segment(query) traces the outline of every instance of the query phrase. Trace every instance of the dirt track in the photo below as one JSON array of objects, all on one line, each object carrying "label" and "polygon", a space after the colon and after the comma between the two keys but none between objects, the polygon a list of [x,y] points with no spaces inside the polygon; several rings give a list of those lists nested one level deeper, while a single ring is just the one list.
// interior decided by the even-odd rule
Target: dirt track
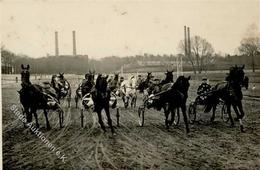
[{"label": "dirt track", "polygon": [[[64,119],[65,127],[61,129],[59,127],[57,113],[50,113],[49,116],[52,130],[46,132],[45,125],[45,120],[43,114],[39,112],[41,130],[52,144],[59,148],[60,151],[66,155],[66,163],[64,163],[52,152],[42,142],[39,138],[24,129],[23,125],[9,109],[12,104],[19,104],[17,91],[20,87],[19,83],[6,86],[3,86],[2,92],[3,98],[3,163],[4,169],[98,169],[195,169],[260,169],[260,102],[252,100],[251,98],[245,98],[244,103],[246,114],[247,114],[244,122],[246,129],[245,133],[239,132],[238,121],[235,128],[231,128],[220,119],[220,114],[217,115],[215,123],[209,124],[210,115],[201,113],[196,123],[190,126],[192,132],[186,136],[182,117],[180,127],[171,127],[170,131],[165,130],[163,113],[151,109],[146,111],[145,116],[145,127],[139,127],[138,122],[137,109],[126,109],[120,107],[121,116],[120,121],[121,126],[116,128],[117,135],[113,136],[109,133],[104,134],[99,127],[96,113],[85,113],[85,126],[82,130],[80,126],[80,114],[73,101],[71,108],[66,108],[64,103],[65,118]],[[195,96],[193,92],[195,88],[191,85],[189,103]],[[111,110],[113,119],[115,124],[115,111]],[[121,99],[118,106],[123,106]],[[141,103],[139,100],[137,106]]]}]

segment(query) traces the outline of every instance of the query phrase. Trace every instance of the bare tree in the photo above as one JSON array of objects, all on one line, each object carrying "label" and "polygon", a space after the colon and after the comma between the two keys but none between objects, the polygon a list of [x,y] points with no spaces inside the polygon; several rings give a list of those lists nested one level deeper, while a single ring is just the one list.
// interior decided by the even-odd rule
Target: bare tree
[{"label": "bare tree", "polygon": [[[208,70],[208,65],[214,62],[214,54],[213,56],[214,50],[212,46],[207,40],[202,38],[199,36],[195,36],[191,38],[191,54],[186,56],[188,59],[193,68],[195,75],[197,70],[200,74],[203,70],[206,71]],[[185,52],[184,41],[185,40],[181,40],[179,46],[180,49],[183,54]]]},{"label": "bare tree", "polygon": [[241,43],[238,49],[239,49],[239,52],[243,55],[247,55],[245,56],[251,57],[252,65],[252,71],[255,72],[255,59],[254,59],[258,54],[259,56],[260,50],[260,37],[248,37],[250,38],[246,38],[242,39]]}]

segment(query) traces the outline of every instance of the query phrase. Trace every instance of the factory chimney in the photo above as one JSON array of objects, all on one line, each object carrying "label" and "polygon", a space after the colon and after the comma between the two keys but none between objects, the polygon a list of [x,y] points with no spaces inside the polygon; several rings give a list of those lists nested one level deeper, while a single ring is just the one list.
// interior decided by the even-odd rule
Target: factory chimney
[{"label": "factory chimney", "polygon": [[55,31],[55,56],[59,56],[59,52],[58,41],[58,33],[59,32]]},{"label": "factory chimney", "polygon": [[73,38],[73,55],[76,56],[76,32],[74,31],[72,32]]}]

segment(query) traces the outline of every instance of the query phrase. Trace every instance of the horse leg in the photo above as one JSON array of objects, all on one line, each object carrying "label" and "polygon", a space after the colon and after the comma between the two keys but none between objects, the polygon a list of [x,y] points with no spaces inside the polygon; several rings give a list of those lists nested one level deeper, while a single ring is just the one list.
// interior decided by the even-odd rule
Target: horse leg
[{"label": "horse leg", "polygon": [[135,96],[134,107],[136,108],[137,99],[137,95]]},{"label": "horse leg", "polygon": [[173,124],[176,112],[175,113],[176,109],[178,113],[179,111],[179,109],[177,108],[173,109],[171,111],[171,119],[169,123],[170,126],[172,126],[172,124]]},{"label": "horse leg", "polygon": [[212,123],[214,122],[216,109],[216,105],[214,103],[213,108],[212,112],[213,112],[212,116],[210,120]]},{"label": "horse leg", "polygon": [[227,113],[228,113],[231,124],[231,127],[235,126],[234,125],[234,121],[231,114],[231,104],[229,103],[225,105],[227,105]]},{"label": "horse leg", "polygon": [[170,111],[169,112],[170,109],[169,108],[165,108],[164,110],[165,116],[165,125],[167,130],[169,130],[168,118]]},{"label": "horse leg", "polygon": [[115,131],[114,130],[112,123],[112,121],[110,115],[109,104],[109,102],[105,108],[104,107],[108,121],[108,124],[111,130],[111,131],[113,135]]},{"label": "horse leg", "polygon": [[240,100],[237,104],[239,110],[241,114],[240,117],[240,119],[244,119],[243,118],[245,114],[243,110],[242,101]]},{"label": "horse leg", "polygon": [[38,117],[37,113],[37,109],[32,109],[32,113],[34,114],[36,125],[37,128],[39,128]]},{"label": "horse leg", "polygon": [[23,109],[25,110],[24,111],[26,114],[27,123],[33,122],[32,121],[32,115],[28,107],[27,107]]},{"label": "horse leg", "polygon": [[186,104],[184,103],[181,108],[182,109],[183,117],[185,124],[186,129],[186,133],[189,133],[190,131],[188,123],[188,121],[186,113]]},{"label": "horse leg", "polygon": [[106,130],[103,122],[101,113],[102,109],[98,109],[97,111],[99,122],[100,125],[103,131],[106,132]]},{"label": "horse leg", "polygon": [[48,117],[48,113],[46,109],[44,109],[44,113],[46,120],[47,131],[48,130],[52,129],[51,128],[51,127],[49,123]]},{"label": "horse leg", "polygon": [[[240,108],[239,107],[238,105],[238,108],[237,107],[236,105],[232,105],[234,110],[236,114],[240,124],[240,128],[241,132],[244,132],[244,129],[242,119],[242,115],[240,115],[238,109],[239,108],[240,112],[241,112]],[[244,113],[243,112],[243,114],[244,114]]]}]

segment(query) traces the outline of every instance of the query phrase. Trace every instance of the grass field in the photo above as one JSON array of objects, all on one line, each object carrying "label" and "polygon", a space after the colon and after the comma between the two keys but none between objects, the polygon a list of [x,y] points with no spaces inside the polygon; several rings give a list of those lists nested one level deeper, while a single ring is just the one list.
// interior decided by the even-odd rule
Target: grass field
[{"label": "grass field", "polygon": [[[233,128],[221,120],[219,110],[214,123],[209,122],[211,114],[207,114],[200,112],[196,123],[190,126],[191,130],[190,134],[185,134],[184,125],[182,118],[179,127],[171,127],[169,132],[166,130],[164,124],[164,113],[151,109],[145,111],[145,127],[138,127],[138,119],[137,108],[130,109],[125,109],[121,100],[119,98],[120,116],[120,122],[121,126],[116,128],[117,135],[113,136],[109,133],[104,134],[99,127],[96,113],[85,113],[85,128],[80,128],[80,114],[79,110],[75,108],[75,104],[72,100],[72,108],[67,108],[65,103],[62,104],[65,114],[64,127],[60,130],[58,122],[58,115],[54,112],[50,112],[49,117],[52,130],[48,131],[46,129],[44,116],[41,110],[38,114],[41,126],[40,131],[44,133],[48,140],[67,156],[65,164],[37,137],[24,128],[22,122],[10,111],[10,106],[14,104],[19,106],[19,100],[17,91],[21,88],[19,83],[2,79],[2,91],[3,145],[3,167],[8,170],[15,169],[260,169],[260,103],[258,98],[248,96],[256,96],[260,95],[259,90],[259,73],[249,76],[251,82],[249,91],[242,91],[245,95],[243,102],[246,114],[244,121],[246,133],[241,133],[237,122]],[[187,106],[196,96],[196,90],[199,83],[194,76],[190,88]],[[79,81],[78,77],[72,76],[68,77],[73,89],[72,94],[74,94]],[[221,80],[224,74],[210,75],[213,84]],[[112,117],[115,125],[116,116],[115,111],[111,110]],[[136,105],[139,106],[141,103],[140,94]],[[256,84],[256,90],[252,90],[252,84]],[[235,116],[233,109],[232,111],[233,116]],[[213,77],[217,78],[213,81]]]}]

